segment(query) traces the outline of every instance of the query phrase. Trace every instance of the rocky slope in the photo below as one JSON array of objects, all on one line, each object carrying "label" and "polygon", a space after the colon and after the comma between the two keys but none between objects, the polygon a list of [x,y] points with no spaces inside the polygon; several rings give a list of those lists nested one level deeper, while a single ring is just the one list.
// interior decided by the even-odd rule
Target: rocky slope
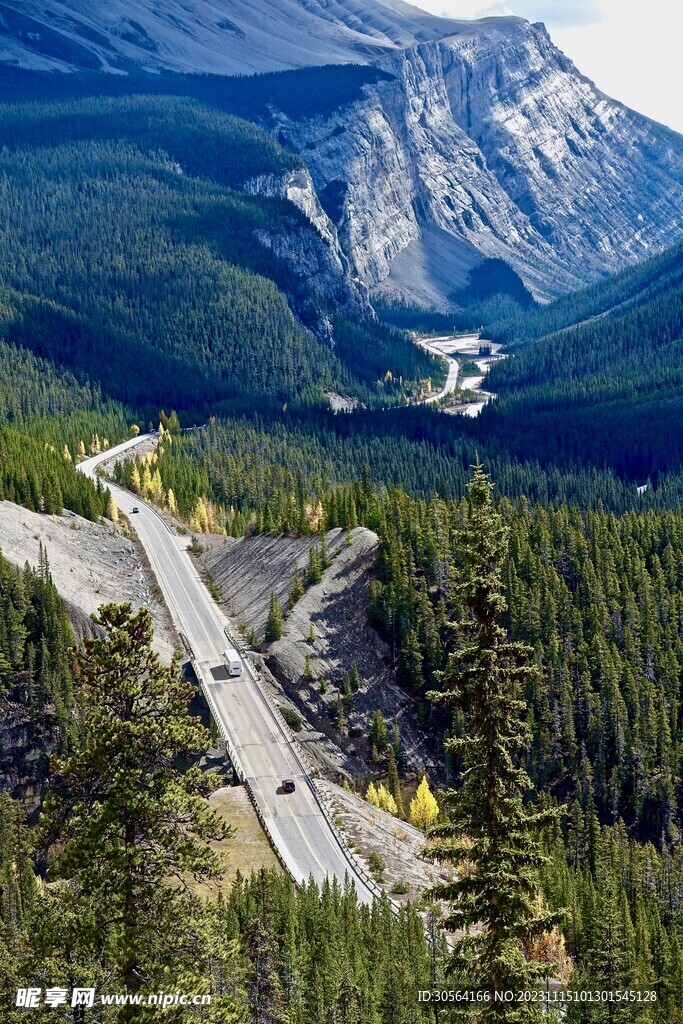
[{"label": "rocky slope", "polygon": [[[318,736],[318,743],[341,775],[366,776],[373,772],[368,734],[374,711],[380,708],[391,730],[395,722],[400,731],[406,764],[410,769],[425,768],[437,778],[441,770],[438,759],[425,741],[412,701],[396,684],[389,662],[389,646],[368,623],[368,586],[373,573],[378,543],[377,535],[364,528],[355,529],[347,545],[343,532],[337,529],[327,532],[327,545],[333,559],[320,584],[310,586],[288,614],[282,639],[263,647],[264,658],[281,689],[277,696],[295,708]],[[288,609],[288,596],[297,566],[303,579],[310,549],[318,545],[318,535],[301,538],[266,536],[230,541],[205,553],[201,558],[227,602],[226,610],[245,631],[252,628],[263,637],[271,592],[276,592],[284,609]],[[335,728],[334,719],[345,681],[355,661],[361,683],[343,729]],[[313,679],[305,679],[307,655]],[[325,692],[321,692],[320,679],[326,680]],[[309,640],[311,625],[316,639]],[[313,753],[307,737],[305,746]]]},{"label": "rocky slope", "polygon": [[[320,111],[286,115],[277,103],[269,104],[267,126],[305,158],[322,204],[334,224],[325,221],[308,186],[298,190],[320,227],[326,253],[304,250],[306,273],[321,282],[334,263],[347,259],[352,273],[372,289],[403,294],[425,305],[447,307],[453,290],[464,285],[469,269],[483,257],[500,257],[512,265],[541,299],[559,294],[593,276],[621,268],[677,242],[683,230],[683,137],[638,115],[599,92],[552,43],[544,27],[510,17],[468,22],[434,18],[399,0],[160,0],[154,6],[137,0],[1,0],[0,5],[0,62],[29,68],[236,73],[340,63],[373,64],[387,73],[338,105],[328,103],[335,73],[321,85]],[[288,256],[295,262],[302,247],[294,237]]]},{"label": "rocky slope", "polygon": [[47,555],[53,580],[60,595],[66,602],[73,629],[78,636],[89,631],[89,618],[102,604],[130,602],[136,610],[146,605],[152,614],[155,634],[155,648],[163,659],[169,661],[178,642],[167,609],[160,599],[152,577],[133,542],[108,523],[94,523],[68,512],[58,518],[34,513],[9,501],[0,501],[0,526],[1,550],[5,558],[21,568],[27,562],[34,567],[38,565],[41,544]]},{"label": "rocky slope", "polygon": [[244,183],[242,190],[249,193],[289,200],[306,218],[304,225],[293,220],[287,228],[276,233],[261,230],[256,233],[259,241],[285,263],[295,278],[303,279],[315,295],[305,301],[295,294],[289,296],[290,304],[299,318],[322,341],[334,344],[333,330],[327,314],[321,311],[317,298],[321,298],[334,308],[342,308],[353,314],[362,314],[367,311],[368,301],[367,290],[357,278],[352,277],[348,261],[341,247],[336,228],[321,205],[308,168],[303,167],[278,175],[272,174],[258,176]]},{"label": "rocky slope", "polygon": [[512,265],[536,294],[544,298],[577,286],[581,280],[642,259],[679,239],[683,230],[683,139],[602,95],[553,45],[544,29],[516,19],[493,19],[445,40],[414,46],[379,62],[393,78],[364,86],[362,97],[331,114],[299,120],[279,116],[276,131],[306,158],[321,199],[337,224],[340,239],[354,271],[370,285],[446,306],[450,292],[464,283],[470,266],[481,256],[502,258]]},{"label": "rocky slope", "polygon": [[246,73],[334,63],[362,63],[416,41],[444,37],[459,23],[431,16],[400,0],[165,0],[152,4],[145,0],[19,0],[6,0],[0,3],[0,61],[30,68],[84,70],[167,70],[227,74]]}]

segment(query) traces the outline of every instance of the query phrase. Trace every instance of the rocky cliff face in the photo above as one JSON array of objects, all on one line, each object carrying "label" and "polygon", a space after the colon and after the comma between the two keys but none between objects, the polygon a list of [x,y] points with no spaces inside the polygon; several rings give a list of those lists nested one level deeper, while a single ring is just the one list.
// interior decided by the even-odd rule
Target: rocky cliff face
[{"label": "rocky cliff face", "polygon": [[[224,17],[212,0],[109,0],[1,0],[0,5],[0,63],[40,69],[115,71],[186,71],[228,74],[343,63],[376,64],[392,77],[364,86],[360,97],[320,116],[292,119],[271,105],[269,127],[304,156],[328,219],[322,214],[308,180],[253,185],[287,195],[311,218],[323,242],[306,244],[296,231],[289,248],[279,238],[264,239],[287,261],[303,253],[302,269],[317,290],[330,292],[333,270],[348,261],[352,274],[374,289],[399,292],[425,305],[448,306],[452,292],[465,283],[469,269],[484,257],[500,257],[512,265],[539,297],[549,297],[577,286],[592,276],[621,268],[679,241],[683,228],[683,138],[602,95],[552,43],[544,27],[515,18],[492,18],[471,22],[435,18],[400,0],[231,0]],[[345,272],[339,288],[351,303],[359,299]]]},{"label": "rocky cliff face", "polygon": [[[258,233],[259,241],[274,252],[289,268],[294,276],[304,279],[313,292],[327,300],[334,306],[356,314],[363,314],[368,308],[367,291],[358,279],[352,278],[348,261],[341,247],[336,228],[322,207],[309,172],[306,168],[300,168],[281,175],[263,175],[246,182],[242,189],[248,193],[288,199],[305,217],[305,223],[292,220],[285,230],[277,234],[264,231]],[[311,310],[296,309],[303,320],[315,318],[312,327],[321,340],[332,340],[331,331],[325,317],[317,313],[312,304]],[[298,305],[292,296],[293,305]]]},{"label": "rocky cliff face", "polygon": [[515,19],[493,19],[445,40],[413,46],[379,62],[394,78],[365,86],[362,98],[330,115],[296,121],[279,117],[277,133],[305,157],[323,203],[337,225],[339,237],[355,273],[375,287],[446,305],[449,293],[463,282],[470,265],[482,256],[503,258],[513,266],[537,295],[545,298],[572,288],[587,278],[643,258],[676,241],[683,228],[683,139],[604,96],[554,47],[544,28]]}]

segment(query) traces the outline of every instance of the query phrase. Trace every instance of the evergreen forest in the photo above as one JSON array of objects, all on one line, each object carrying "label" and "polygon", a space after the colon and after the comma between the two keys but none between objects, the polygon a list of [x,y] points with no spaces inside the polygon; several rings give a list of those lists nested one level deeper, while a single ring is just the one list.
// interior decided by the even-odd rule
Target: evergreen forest
[{"label": "evergreen forest", "polygon": [[[448,781],[425,841],[432,857],[459,868],[449,885],[395,911],[386,897],[369,910],[342,883],[297,887],[278,870],[240,876],[215,899],[205,900],[196,887],[221,875],[209,843],[234,833],[204,799],[219,781],[195,763],[212,738],[188,709],[195,690],[178,663],[162,664],[152,650],[151,618],[126,606],[104,606],[85,637],[76,637],[42,551],[37,569],[13,565],[0,536],[0,701],[9,744],[0,751],[0,995],[7,1024],[27,1019],[12,999],[21,980],[139,992],[175,985],[214,996],[211,1010],[169,1009],[166,1020],[277,1024],[442,1024],[457,1020],[541,1021],[537,1007],[516,1008],[496,1018],[419,1001],[418,992],[463,981],[486,992],[501,984],[655,993],[649,1003],[572,1003],[562,1018],[569,1024],[683,1024],[683,425],[681,415],[683,249],[677,248],[545,306],[536,304],[518,274],[498,260],[483,261],[448,313],[384,299],[372,309],[341,268],[331,274],[323,233],[287,195],[287,182],[306,183],[306,166],[275,126],[274,110],[306,117],[355,101],[380,70],[352,66],[238,79],[183,76],[52,76],[3,70],[0,84],[0,499],[55,517],[65,509],[95,521],[111,509],[107,483],[77,473],[78,461],[161,423],[157,452],[117,463],[114,478],[197,533],[297,535],[363,526],[379,536],[368,596],[367,620],[387,643],[393,677],[411,699]],[[504,349],[484,385],[498,396],[474,419],[443,414],[416,401],[443,380],[446,366],[415,344],[413,334],[480,330]],[[155,1013],[109,1006],[98,1021],[153,1020]],[[36,1020],[92,1021],[64,1009],[34,1011]],[[283,609],[271,616],[269,642],[283,631]],[[399,788],[406,768],[397,757],[392,765]],[[332,216],[339,196],[320,196]],[[349,411],[333,413],[330,396]]]}]

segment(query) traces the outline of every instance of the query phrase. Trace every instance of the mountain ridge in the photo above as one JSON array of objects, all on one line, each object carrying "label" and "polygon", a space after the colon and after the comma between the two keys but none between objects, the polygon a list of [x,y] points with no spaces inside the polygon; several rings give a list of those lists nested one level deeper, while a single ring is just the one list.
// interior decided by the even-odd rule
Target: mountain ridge
[{"label": "mountain ridge", "polygon": [[332,63],[369,63],[384,54],[418,43],[476,31],[473,26],[521,20],[513,18],[483,19],[479,22],[437,17],[401,0],[257,0],[188,0],[165,0],[151,9],[143,0],[112,0],[105,4],[82,0],[1,0],[0,5],[0,62],[40,70],[106,70],[119,73],[136,69],[227,74],[251,73]]},{"label": "mountain ridge", "polygon": [[[607,97],[554,45],[544,25],[510,17],[465,21],[436,18],[400,0],[197,0],[162,0],[151,10],[140,0],[113,0],[105,7],[77,0],[0,0],[0,65],[103,72],[162,79],[167,72],[192,72],[195,78],[252,83],[260,95],[260,109],[232,112],[257,122],[304,160],[329,223],[325,230],[333,240],[335,232],[352,275],[374,293],[445,311],[454,307],[453,293],[465,286],[470,269],[483,259],[502,259],[516,271],[539,300],[546,301],[657,253],[680,240],[683,229],[683,137]],[[287,89],[311,88],[311,109],[288,109]],[[367,82],[357,76],[353,88],[339,90],[333,79],[347,78],[354,64],[369,68]],[[226,72],[267,71],[260,79],[225,78]],[[332,100],[316,109],[316,99],[330,93]]]}]

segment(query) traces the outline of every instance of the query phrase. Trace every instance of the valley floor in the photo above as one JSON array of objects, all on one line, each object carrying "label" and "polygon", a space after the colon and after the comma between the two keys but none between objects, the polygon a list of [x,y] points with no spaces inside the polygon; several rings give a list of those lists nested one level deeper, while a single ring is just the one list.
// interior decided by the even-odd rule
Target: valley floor
[{"label": "valley floor", "polygon": [[[462,414],[474,418],[487,403],[496,397],[493,393],[484,391],[482,387],[483,380],[491,365],[504,357],[499,354],[502,345],[481,338],[479,334],[435,336],[420,336],[417,342],[426,350],[446,360],[448,364],[448,373],[444,388],[423,400],[426,405],[441,402],[460,391],[473,391],[481,394],[481,401],[471,402],[462,402],[448,406],[443,410],[451,414]],[[466,357],[468,361],[475,362],[481,371],[481,376],[460,377],[460,362],[455,355]],[[481,345],[490,347],[491,355],[486,357],[479,357]]]}]

